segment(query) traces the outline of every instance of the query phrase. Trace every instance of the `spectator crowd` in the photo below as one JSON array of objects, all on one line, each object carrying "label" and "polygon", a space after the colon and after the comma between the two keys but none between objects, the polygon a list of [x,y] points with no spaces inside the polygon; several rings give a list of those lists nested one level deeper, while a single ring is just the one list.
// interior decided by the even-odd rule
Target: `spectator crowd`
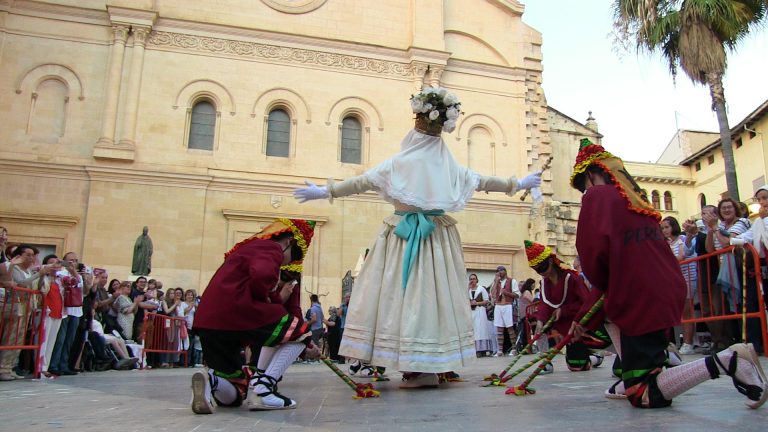
[{"label": "spectator crowd", "polygon": [[[60,257],[54,254],[40,257],[37,247],[27,244],[8,244],[8,230],[0,226],[0,348],[0,381],[10,381],[32,376],[38,364],[41,375],[51,378],[61,375],[73,375],[83,371],[125,370],[140,367],[170,367],[201,366],[203,362],[199,339],[192,330],[199,297],[194,289],[175,288],[164,291],[161,281],[140,276],[132,280],[110,279],[107,269],[91,267],[80,262],[78,253],[69,252]],[[31,348],[40,344],[39,351]]]}]

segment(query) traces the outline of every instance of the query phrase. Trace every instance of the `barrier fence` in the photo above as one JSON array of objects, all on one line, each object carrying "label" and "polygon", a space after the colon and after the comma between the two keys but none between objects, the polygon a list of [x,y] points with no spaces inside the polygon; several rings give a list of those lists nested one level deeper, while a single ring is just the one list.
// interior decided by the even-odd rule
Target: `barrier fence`
[{"label": "barrier fence", "polygon": [[764,355],[768,356],[768,333],[766,326],[765,294],[763,281],[768,275],[765,265],[765,260],[761,260],[757,251],[752,245],[746,244],[743,248],[729,247],[704,255],[681,261],[681,270],[688,286],[688,294],[682,322],[683,326],[706,322],[714,343],[720,345],[729,345],[732,339],[754,342],[761,340]]},{"label": "barrier fence", "polygon": [[[143,349],[144,353],[175,354],[179,354],[184,356],[184,365],[188,366],[187,350],[184,347],[184,340],[188,339],[188,335],[186,325],[186,320],[182,317],[175,317],[152,313],[147,313],[143,324],[142,331]],[[142,365],[145,363],[142,358]]]},{"label": "barrier fence", "polygon": [[39,377],[40,371],[40,351],[44,333],[44,326],[43,311],[45,307],[44,298],[40,291],[21,287],[17,287],[4,290],[4,295],[0,296],[0,368],[11,371],[17,363],[25,360],[19,356],[21,350],[32,350],[31,365],[35,377]]}]

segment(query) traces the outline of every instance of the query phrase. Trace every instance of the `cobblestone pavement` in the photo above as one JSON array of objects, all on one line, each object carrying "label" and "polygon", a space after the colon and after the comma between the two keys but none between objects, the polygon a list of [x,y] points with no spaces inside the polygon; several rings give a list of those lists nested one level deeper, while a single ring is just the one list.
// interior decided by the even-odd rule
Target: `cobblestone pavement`
[{"label": "cobblestone pavement", "polygon": [[[382,396],[376,399],[353,400],[352,391],[323,364],[296,364],[289,368],[279,390],[299,403],[295,410],[250,413],[245,407],[230,409],[219,408],[214,415],[194,415],[189,408],[191,369],[176,369],[94,372],[50,380],[26,380],[0,383],[0,431],[280,431],[302,430],[325,431],[477,431],[489,430],[562,431],[768,431],[768,404],[759,410],[748,409],[728,377],[705,383],[677,398],[671,408],[652,410],[634,409],[625,401],[604,399],[603,392],[612,382],[609,356],[603,367],[585,373],[573,373],[566,370],[563,357],[555,360],[555,374],[538,377],[533,386],[538,393],[524,397],[508,396],[500,387],[482,388],[481,376],[502,370],[510,358],[482,358],[460,371],[466,382],[445,384],[434,390],[399,390],[400,373],[390,373],[391,381],[374,383]],[[526,377],[525,373],[512,382],[518,384]],[[684,360],[691,361],[700,356],[686,356]],[[768,361],[762,358],[764,368],[768,368]]]}]

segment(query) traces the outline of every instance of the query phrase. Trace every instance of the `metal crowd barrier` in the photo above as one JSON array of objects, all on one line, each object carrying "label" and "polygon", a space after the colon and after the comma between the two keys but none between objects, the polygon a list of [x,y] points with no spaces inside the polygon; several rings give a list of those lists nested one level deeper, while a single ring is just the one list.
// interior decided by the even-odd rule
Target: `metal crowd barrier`
[{"label": "metal crowd barrier", "polygon": [[[764,355],[768,356],[768,332],[766,328],[766,312],[763,279],[767,277],[766,268],[762,266],[757,250],[749,243],[742,248],[730,246],[705,255],[681,261],[681,270],[691,293],[687,300],[690,313],[681,320],[683,324],[707,323],[713,338],[722,339],[734,338],[747,341],[749,335],[753,340],[756,336],[762,339]],[[734,333],[737,328],[734,324],[735,320],[740,320],[740,335]],[[743,258],[738,258],[739,253]]]},{"label": "metal crowd barrier", "polygon": [[42,312],[45,308],[44,297],[40,291],[21,287],[16,287],[11,289],[5,289],[5,295],[0,297],[0,360],[10,364],[12,368],[17,361],[21,350],[33,350],[34,354],[32,358],[34,359],[33,371],[36,378],[40,376],[40,350],[44,333],[44,321]]},{"label": "metal crowd barrier", "polygon": [[[184,365],[188,367],[188,352],[183,346],[183,342],[187,335],[186,320],[182,317],[175,317],[163,315],[155,313],[146,313],[142,329],[143,353],[179,354],[184,356]],[[144,361],[142,357],[142,366],[144,365]]]}]

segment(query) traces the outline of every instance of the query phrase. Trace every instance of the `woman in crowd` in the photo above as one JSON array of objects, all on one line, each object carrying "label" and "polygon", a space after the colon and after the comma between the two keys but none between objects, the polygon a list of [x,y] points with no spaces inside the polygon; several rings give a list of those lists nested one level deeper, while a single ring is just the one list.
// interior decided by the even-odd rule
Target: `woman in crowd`
[{"label": "woman in crowd", "polygon": [[[669,216],[662,220],[660,225],[662,233],[668,243],[673,254],[678,262],[688,259],[686,255],[685,240],[684,236],[681,236],[682,231],[679,223],[676,218]],[[686,299],[683,310],[683,318],[691,318],[693,315],[693,292],[695,288],[695,283],[692,279],[696,272],[696,269],[691,270],[689,264],[681,265],[681,270],[686,281],[687,289]],[[694,354],[693,338],[695,329],[694,324],[683,324],[683,343],[679,351],[680,354],[687,355]],[[673,337],[671,342],[676,345],[678,341],[678,336],[673,330]]]},{"label": "woman in crowd", "polygon": [[492,322],[488,319],[486,307],[490,305],[489,294],[486,289],[478,284],[478,277],[475,273],[469,274],[469,284],[468,288],[469,292],[470,305],[472,312],[476,356],[481,357],[489,355],[495,351],[492,342],[495,338],[495,329]]},{"label": "woman in crowd", "polygon": [[109,282],[108,287],[108,293],[112,295],[115,295],[115,293],[119,287],[121,282],[117,279],[113,279]]},{"label": "woman in crowd", "polygon": [[184,294],[184,302],[186,306],[185,313],[185,317],[187,333],[188,336],[186,345],[188,350],[188,359],[189,367],[194,367],[202,364],[201,356],[202,352],[198,336],[193,331],[194,318],[197,307],[197,297],[196,290],[192,289],[187,289]]},{"label": "woman in crowd", "polygon": [[[736,237],[750,230],[751,224],[747,219],[742,218],[738,204],[735,200],[726,197],[717,204],[717,212],[702,212],[702,219],[707,227],[707,234],[705,243],[707,252],[710,253],[729,246],[731,237]],[[735,312],[740,301],[742,281],[742,253],[729,253],[721,255],[718,276],[714,286],[710,287],[713,306],[716,314],[720,314],[719,308],[724,313]],[[735,334],[726,322],[723,326],[725,341],[716,341],[716,349],[726,348],[732,341],[732,335]]]},{"label": "woman in crowd", "polygon": [[40,273],[45,275],[39,279],[39,288],[45,297],[44,326],[44,332],[39,352],[40,360],[40,370],[43,375],[50,378],[52,375],[48,370],[56,339],[63,315],[63,286],[57,274],[61,269],[60,261],[56,255],[48,255],[43,260],[43,266]]},{"label": "woman in crowd", "polygon": [[131,290],[131,281],[123,281],[120,284],[116,293],[118,296],[114,303],[114,307],[117,314],[117,320],[119,325],[123,331],[123,335],[129,340],[132,340],[134,336],[134,321],[135,313],[138,309],[138,305],[143,299],[143,295],[137,295],[132,302],[130,298]]},{"label": "woman in crowd", "polygon": [[[751,258],[747,262],[748,277],[747,282],[747,295],[746,304],[748,313],[759,310],[758,288],[755,279],[761,274],[764,294],[764,299],[768,300],[768,273],[766,269],[766,260],[768,253],[768,184],[761,186],[756,192],[752,200],[759,204],[758,217],[752,225],[750,230],[731,239],[730,243],[739,246],[747,242],[751,243],[758,252],[760,259],[760,269],[755,269]],[[759,318],[749,318],[747,322],[747,341],[753,344],[756,351],[760,353],[764,349]]]},{"label": "woman in crowd", "polygon": [[519,353],[529,342],[530,324],[526,315],[528,306],[534,302],[533,289],[535,285],[535,279],[528,278],[520,287],[520,297],[518,301],[518,315],[520,319],[518,325],[518,342],[516,348]]},{"label": "woman in crowd", "polygon": [[[165,296],[164,301],[161,302],[162,306],[162,313],[170,317],[184,317],[184,313],[186,305],[183,301],[183,289],[177,288],[175,289],[169,289]],[[167,342],[162,348],[168,350],[176,350],[180,349],[180,327],[178,321],[170,320],[170,326],[166,326],[165,331]],[[177,363],[179,359],[179,354],[175,353],[165,353],[161,355],[161,362],[160,367],[165,368],[169,367],[173,364]]]},{"label": "woman in crowd", "polygon": [[336,363],[340,361],[338,352],[341,340],[340,323],[340,319],[337,308],[334,306],[330,306],[328,318],[324,322],[327,329],[327,339],[329,350],[329,358]]}]

